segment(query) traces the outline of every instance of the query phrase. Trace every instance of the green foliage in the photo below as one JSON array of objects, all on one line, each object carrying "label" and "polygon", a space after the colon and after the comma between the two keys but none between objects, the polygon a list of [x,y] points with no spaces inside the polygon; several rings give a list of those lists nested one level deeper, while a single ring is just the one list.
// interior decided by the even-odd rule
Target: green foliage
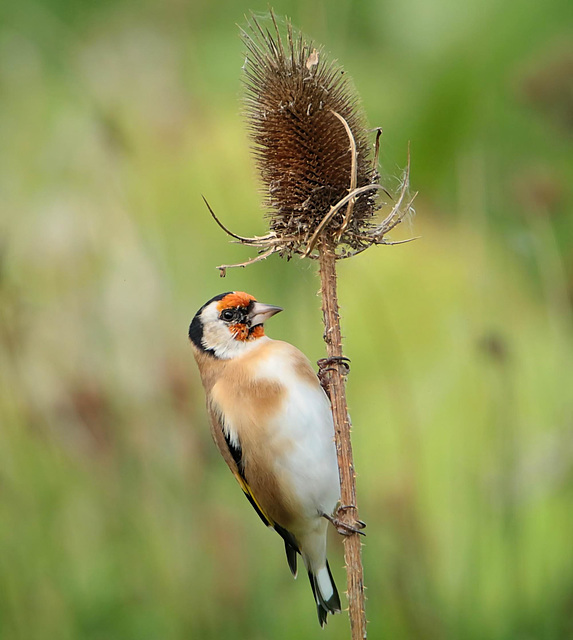
[{"label": "green foliage", "polygon": [[[314,606],[304,575],[294,584],[284,560],[280,540],[261,526],[210,442],[201,388],[186,337],[189,320],[204,301],[222,290],[241,289],[287,310],[269,323],[268,334],[296,343],[313,361],[324,355],[314,263],[274,259],[219,277],[214,265],[250,258],[247,248],[230,244],[208,216],[199,194],[204,194],[228,227],[248,236],[265,232],[255,174],[239,112],[241,45],[235,25],[247,10],[266,11],[267,1],[238,7],[235,2],[193,4],[171,1],[85,3],[77,0],[6,2],[0,10],[0,193],[0,639],[127,640],[238,638],[253,640],[318,637]],[[349,391],[362,518],[368,522],[364,551],[371,639],[560,640],[573,635],[573,406],[571,145],[570,59],[565,2],[369,2],[277,2],[274,6],[328,48],[353,77],[372,124],[385,127],[381,157],[386,184],[397,185],[412,141],[412,187],[419,189],[418,216],[392,237],[423,236],[409,245],[373,249],[339,266],[346,354],[353,359]],[[331,564],[342,593],[344,582],[340,541],[332,535]],[[348,638],[347,620],[338,615],[322,634],[332,638]]]}]

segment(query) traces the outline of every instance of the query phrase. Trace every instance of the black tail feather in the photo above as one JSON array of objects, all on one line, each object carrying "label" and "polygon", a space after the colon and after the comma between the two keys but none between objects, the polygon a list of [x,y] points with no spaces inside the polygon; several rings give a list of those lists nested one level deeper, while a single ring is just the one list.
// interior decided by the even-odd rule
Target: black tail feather
[{"label": "black tail feather", "polygon": [[295,578],[297,577],[297,556],[300,552],[298,543],[293,535],[286,529],[275,523],[274,528],[283,539],[285,544],[285,550],[290,571]]},{"label": "black tail feather", "polygon": [[285,540],[285,550],[289,567],[292,574],[296,579],[297,576],[297,559],[298,551]]},{"label": "black tail feather", "polygon": [[331,583],[333,593],[329,599],[325,600],[319,588],[318,587],[315,575],[309,570],[308,573],[309,579],[317,607],[317,612],[320,626],[323,627],[327,622],[327,614],[329,613],[333,614],[341,611],[341,607],[340,598],[328,563],[327,561],[326,566]]}]

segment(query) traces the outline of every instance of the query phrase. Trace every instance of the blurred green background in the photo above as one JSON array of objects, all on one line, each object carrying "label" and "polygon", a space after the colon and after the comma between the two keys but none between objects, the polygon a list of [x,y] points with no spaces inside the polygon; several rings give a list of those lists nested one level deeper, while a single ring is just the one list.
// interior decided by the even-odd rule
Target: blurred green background
[{"label": "blurred green background", "polygon": [[[240,112],[242,45],[237,31],[247,11],[266,12],[267,1],[201,3],[179,0],[9,0],[0,6],[0,632],[1,640],[118,640],[348,638],[347,616],[336,616],[321,633],[305,575],[292,582],[279,537],[262,527],[211,443],[200,383],[187,341],[187,326],[200,304],[221,291],[239,289],[286,309],[267,328],[271,337],[292,341],[314,361],[324,353],[315,263],[274,258],[220,278],[214,265],[248,259],[250,250],[230,243],[207,215],[200,193],[231,228],[245,235],[265,233],[256,177]],[[349,390],[361,515],[368,523],[364,554],[370,639],[559,640],[573,637],[573,152],[573,32],[570,0],[505,2],[437,0],[277,1],[273,5],[341,61],[359,89],[370,123],[384,128],[381,158],[384,185],[398,187],[411,140],[413,190],[420,190],[416,216],[392,234],[395,240],[421,234],[421,239],[406,245],[373,249],[339,266],[345,352],[353,361]],[[330,561],[341,592],[345,584],[341,541],[332,535]]]}]

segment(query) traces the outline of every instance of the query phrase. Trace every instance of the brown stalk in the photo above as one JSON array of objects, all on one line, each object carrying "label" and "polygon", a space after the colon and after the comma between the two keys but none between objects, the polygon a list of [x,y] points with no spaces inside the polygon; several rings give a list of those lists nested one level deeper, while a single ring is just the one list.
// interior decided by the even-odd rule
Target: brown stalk
[{"label": "brown stalk", "polygon": [[[335,428],[335,441],[339,468],[341,495],[341,507],[337,514],[340,520],[350,526],[356,526],[358,515],[355,472],[350,432],[351,426],[346,397],[346,384],[342,366],[338,365],[336,369],[329,372],[329,391]],[[319,244],[319,265],[321,284],[322,310],[325,329],[324,338],[326,343],[328,358],[339,358],[343,356],[337,291],[336,256],[334,252],[324,241]],[[347,591],[352,640],[362,640],[367,638],[363,571],[360,536],[356,532],[344,537],[344,551],[347,574]]]}]

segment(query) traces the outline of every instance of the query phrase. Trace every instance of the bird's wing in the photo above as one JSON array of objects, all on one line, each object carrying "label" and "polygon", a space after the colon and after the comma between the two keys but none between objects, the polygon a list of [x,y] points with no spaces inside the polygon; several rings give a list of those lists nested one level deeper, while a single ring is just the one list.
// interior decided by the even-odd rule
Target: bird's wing
[{"label": "bird's wing", "polygon": [[224,420],[221,412],[211,405],[209,409],[213,438],[223,457],[239,484],[245,495],[264,524],[275,529],[284,541],[288,564],[293,576],[297,575],[297,553],[300,553],[300,547],[293,534],[277,523],[264,511],[254,494],[245,476],[242,450],[238,437],[231,438],[229,430],[224,428]]},{"label": "bird's wing", "polygon": [[241,446],[237,438],[232,439],[227,428],[225,430],[223,417],[219,411],[210,406],[210,414],[212,427],[212,431],[215,441],[225,460],[246,496],[261,519],[266,526],[274,526],[274,522],[264,511],[256,499],[245,477],[244,471],[243,456]]}]

